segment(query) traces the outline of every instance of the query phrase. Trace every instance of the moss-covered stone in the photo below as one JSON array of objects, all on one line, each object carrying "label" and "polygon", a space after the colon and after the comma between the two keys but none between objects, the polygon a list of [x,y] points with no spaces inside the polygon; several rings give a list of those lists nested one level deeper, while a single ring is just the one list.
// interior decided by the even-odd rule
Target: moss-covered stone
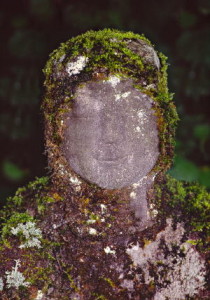
[{"label": "moss-covered stone", "polygon": [[[137,251],[135,244],[138,240],[138,251],[146,251],[155,247],[160,247],[170,262],[170,267],[165,266],[166,259],[153,260],[150,265],[150,272],[151,280],[149,284],[142,283],[135,293],[140,293],[146,297],[152,298],[156,294],[159,270],[164,270],[166,280],[172,271],[173,257],[180,263],[183,258],[189,256],[188,243],[190,247],[195,247],[205,255],[208,251],[207,240],[209,197],[209,193],[202,187],[178,181],[168,175],[158,179],[154,187],[156,197],[152,198],[159,212],[154,226],[141,233],[134,233],[130,238],[126,231],[132,219],[126,219],[126,204],[121,196],[116,196],[114,192],[105,193],[103,197],[100,190],[92,191],[76,203],[71,201],[61,193],[54,196],[58,201],[46,202],[47,208],[44,215],[38,212],[39,202],[44,203],[47,195],[54,195],[53,186],[42,187],[39,191],[40,199],[37,203],[37,193],[29,188],[36,185],[32,183],[23,189],[31,203],[20,205],[20,209],[37,211],[36,222],[43,232],[42,248],[38,249],[28,248],[23,251],[18,248],[20,243],[11,238],[11,228],[25,222],[35,220],[27,213],[18,213],[14,214],[10,211],[11,216],[3,226],[3,237],[7,237],[7,243],[1,244],[0,253],[0,260],[7,252],[7,263],[2,264],[3,269],[0,270],[0,277],[4,277],[5,270],[10,270],[14,263],[14,259],[21,259],[21,269],[26,279],[35,290],[34,294],[37,295],[37,286],[44,294],[53,289],[57,290],[57,285],[53,283],[52,278],[59,278],[64,288],[55,294],[64,297],[79,297],[83,294],[87,295],[87,299],[112,299],[112,297],[120,297],[125,300],[130,294],[127,289],[131,284],[134,274],[143,274],[145,270],[137,270],[137,266],[132,266],[127,254],[133,255],[131,251]],[[165,227],[165,220],[172,218],[167,236],[172,237],[174,232],[173,244],[164,244],[157,246],[163,234],[160,230]],[[15,293],[24,299],[33,299],[30,293],[32,293],[30,289],[21,289]],[[118,279],[119,273],[113,270],[113,266],[119,266],[123,263],[124,267],[120,272],[124,274],[122,281]],[[97,269],[96,276],[93,276],[91,283],[89,276],[93,265]],[[179,239],[178,231],[182,232],[180,241],[183,251],[176,244],[175,237]],[[134,247],[129,249],[121,242],[122,237]],[[98,233],[92,236],[89,232],[89,228],[94,228]],[[89,292],[79,285],[88,283]],[[161,287],[165,294],[170,292],[165,288]],[[125,214],[121,214],[124,206]],[[62,264],[61,270],[56,269]],[[65,290],[69,285],[69,291]]]},{"label": "moss-covered stone", "polygon": [[175,179],[168,174],[164,179],[156,183],[154,187],[156,196],[155,201],[156,206],[157,204],[157,209],[160,213],[161,219],[164,219],[169,216],[173,218],[175,222],[184,222],[189,231],[193,232],[197,232],[194,244],[199,245],[206,253],[209,249],[210,220],[210,195],[206,188],[195,183],[194,184],[186,182],[179,181]]},{"label": "moss-covered stone", "polygon": [[34,221],[33,217],[31,216],[27,213],[13,213],[9,219],[4,222],[3,221],[2,232],[2,237],[3,239],[8,236],[11,235],[11,231],[12,227],[16,227],[19,224],[25,223],[27,222]]}]

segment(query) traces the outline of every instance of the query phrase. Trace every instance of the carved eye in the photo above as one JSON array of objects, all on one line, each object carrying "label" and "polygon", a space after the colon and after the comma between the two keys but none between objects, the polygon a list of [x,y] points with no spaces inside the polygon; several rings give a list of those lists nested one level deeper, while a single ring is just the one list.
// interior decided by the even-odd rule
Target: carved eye
[{"label": "carved eye", "polygon": [[89,119],[93,120],[94,118],[95,117],[87,116],[76,116],[76,120],[77,119],[81,120],[79,119],[84,120],[91,120]]},{"label": "carved eye", "polygon": [[91,113],[87,114],[88,113],[83,114],[79,113],[81,114],[74,114],[73,117],[77,120],[85,120],[83,121],[88,120],[92,120],[93,122],[96,118],[97,120],[97,115],[91,114],[93,113],[89,114]]},{"label": "carved eye", "polygon": [[77,111],[73,112],[73,115],[72,116],[76,119],[97,119],[98,115],[99,117],[99,112],[97,111],[91,110],[93,111],[89,111],[85,110],[87,111]]}]

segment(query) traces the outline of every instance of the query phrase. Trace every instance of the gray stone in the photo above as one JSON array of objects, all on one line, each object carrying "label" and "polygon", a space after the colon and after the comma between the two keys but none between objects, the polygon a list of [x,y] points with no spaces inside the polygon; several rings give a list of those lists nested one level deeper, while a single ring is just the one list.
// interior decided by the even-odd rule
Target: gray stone
[{"label": "gray stone", "polygon": [[142,40],[137,39],[139,40],[134,41],[132,40],[128,40],[127,43],[128,48],[132,50],[135,53],[142,57],[145,62],[154,65],[158,70],[160,67],[160,61],[156,52],[152,46],[148,45],[149,44]]},{"label": "gray stone", "polygon": [[84,179],[96,184],[101,188],[112,189],[117,189],[128,186],[140,180],[149,173],[154,166],[159,155],[158,143],[159,144],[157,124],[157,119],[155,115],[154,102],[151,98],[134,87],[132,79],[122,78],[115,76],[110,76],[107,80],[103,80],[88,82],[78,87],[74,98],[73,108],[66,114],[65,121],[65,128],[63,146],[63,152],[71,168]]}]

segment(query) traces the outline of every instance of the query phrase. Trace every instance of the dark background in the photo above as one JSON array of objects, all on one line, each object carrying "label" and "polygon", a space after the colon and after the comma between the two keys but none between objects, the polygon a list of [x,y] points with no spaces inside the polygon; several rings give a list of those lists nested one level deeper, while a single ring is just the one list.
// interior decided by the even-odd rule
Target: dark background
[{"label": "dark background", "polygon": [[50,52],[64,42],[70,38],[91,29],[96,30],[106,28],[113,28],[143,34],[156,45],[156,49],[161,51],[169,57],[169,83],[170,91],[175,93],[175,100],[181,120],[178,126],[175,165],[171,172],[176,178],[191,181],[196,180],[210,189],[210,107],[209,103],[210,99],[210,0],[165,0],[161,1],[153,0],[142,1],[132,0],[81,1],[77,0],[1,0],[0,17],[1,38],[0,45],[1,56],[0,73],[0,95],[1,99],[0,124],[0,154],[1,158],[0,169],[0,185],[1,203],[19,187],[35,177],[47,174],[47,163],[44,154],[43,123],[40,111],[40,104],[43,92],[42,85],[44,79],[42,70]]}]

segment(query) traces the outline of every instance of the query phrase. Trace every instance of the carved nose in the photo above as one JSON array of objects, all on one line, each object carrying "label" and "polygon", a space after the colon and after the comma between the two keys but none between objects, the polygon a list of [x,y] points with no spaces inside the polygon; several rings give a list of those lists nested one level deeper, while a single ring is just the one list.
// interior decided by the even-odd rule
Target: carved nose
[{"label": "carved nose", "polygon": [[102,121],[102,125],[101,138],[102,141],[107,144],[110,144],[122,141],[123,139],[123,131],[122,124],[117,116],[113,115],[115,116],[105,116]]}]

